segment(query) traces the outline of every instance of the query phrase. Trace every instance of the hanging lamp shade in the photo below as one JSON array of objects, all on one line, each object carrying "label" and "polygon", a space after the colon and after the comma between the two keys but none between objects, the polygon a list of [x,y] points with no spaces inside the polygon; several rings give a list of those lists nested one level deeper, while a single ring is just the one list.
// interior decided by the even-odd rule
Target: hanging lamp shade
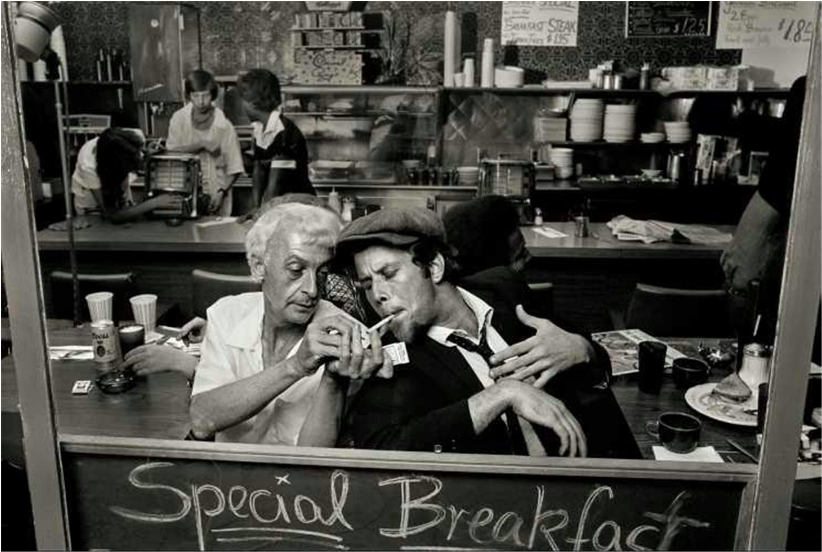
[{"label": "hanging lamp shade", "polygon": [[18,6],[18,12],[15,21],[15,38],[18,56],[28,62],[35,62],[39,59],[49,42],[51,33],[59,24],[59,19],[55,13],[40,2],[21,2]]}]

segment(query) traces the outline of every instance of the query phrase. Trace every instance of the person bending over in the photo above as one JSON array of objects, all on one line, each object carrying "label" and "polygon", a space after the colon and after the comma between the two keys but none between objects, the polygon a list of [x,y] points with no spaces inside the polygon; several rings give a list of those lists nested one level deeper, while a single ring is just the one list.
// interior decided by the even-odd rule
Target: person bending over
[{"label": "person bending over", "polygon": [[185,80],[186,105],[172,115],[169,126],[169,132],[166,145],[169,151],[198,154],[203,180],[203,190],[209,197],[209,213],[225,216],[231,215],[232,207],[232,196],[231,189],[240,175],[244,173],[243,162],[238,138],[233,125],[219,108],[213,104],[218,95],[217,83],[209,72],[202,70],[195,70]]},{"label": "person bending over", "polygon": [[308,153],[305,138],[295,124],[284,116],[280,112],[281,96],[279,80],[272,72],[264,69],[254,69],[240,75],[238,82],[238,86],[244,109],[252,123],[255,144],[254,153],[253,188],[254,206],[259,207],[271,198],[289,193],[305,193],[317,195],[308,177]]},{"label": "person bending over", "polygon": [[100,214],[105,218],[115,223],[128,222],[159,208],[170,208],[178,206],[180,199],[170,194],[162,194],[138,204],[134,203],[130,188],[131,183],[135,178],[135,173],[142,164],[142,149],[144,141],[140,131],[115,127],[104,130],[99,137],[90,140],[81,147],[72,179],[72,191],[76,215]]},{"label": "person bending over", "polygon": [[[260,217],[246,236],[246,251],[251,274],[262,282],[262,291],[223,298],[207,310],[208,325],[193,385],[190,410],[193,438],[224,441],[295,445],[318,389],[326,385],[338,386],[337,378],[366,378],[379,369],[391,372],[390,362],[382,359],[379,335],[372,335],[372,347],[363,351],[359,332],[347,314],[318,296],[341,224],[337,214],[328,209],[300,204],[282,204],[271,209]],[[310,429],[304,439],[309,445],[317,442]]]}]

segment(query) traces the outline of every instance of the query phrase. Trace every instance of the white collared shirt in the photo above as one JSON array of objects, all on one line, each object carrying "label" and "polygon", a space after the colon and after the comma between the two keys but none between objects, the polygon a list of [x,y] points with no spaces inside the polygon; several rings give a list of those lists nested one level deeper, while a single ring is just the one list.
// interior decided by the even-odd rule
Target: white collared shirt
[{"label": "white collared shirt", "polygon": [[[495,380],[490,377],[490,368],[484,358],[479,353],[466,350],[447,339],[453,333],[459,333],[475,343],[479,343],[478,336],[471,336],[463,330],[434,325],[428,329],[427,336],[438,343],[448,347],[456,347],[469,365],[483,387],[487,388],[494,384]],[[456,287],[467,305],[475,315],[477,321],[478,335],[484,331],[489,348],[496,353],[508,347],[507,341],[492,327],[493,308],[481,299],[462,288]],[[517,416],[530,456],[545,456],[546,452],[529,421]],[[504,413],[501,418],[507,425],[508,419]]]},{"label": "white collared shirt", "polygon": [[270,147],[277,135],[285,129],[285,127],[281,119],[281,113],[279,109],[275,109],[271,113],[264,128],[261,122],[252,122],[252,129],[253,135],[256,145],[263,149]]},{"label": "white collared shirt", "polygon": [[[260,373],[263,369],[261,337],[264,311],[264,300],[262,291],[222,298],[207,310],[208,325],[192,389],[192,395],[202,393]],[[216,441],[296,445],[301,428],[311,408],[321,377],[323,368],[312,375],[301,379],[280,394],[254,416],[216,434]],[[288,353],[288,357],[294,356],[301,343],[300,339]]]}]

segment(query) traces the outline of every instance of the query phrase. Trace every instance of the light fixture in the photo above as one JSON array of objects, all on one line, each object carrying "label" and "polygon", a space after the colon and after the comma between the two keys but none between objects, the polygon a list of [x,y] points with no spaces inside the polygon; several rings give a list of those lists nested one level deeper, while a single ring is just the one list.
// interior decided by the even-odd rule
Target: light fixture
[{"label": "light fixture", "polygon": [[59,19],[55,13],[43,4],[39,2],[19,2],[14,30],[17,54],[24,60],[32,63],[38,61],[48,45],[51,33],[60,24]]}]

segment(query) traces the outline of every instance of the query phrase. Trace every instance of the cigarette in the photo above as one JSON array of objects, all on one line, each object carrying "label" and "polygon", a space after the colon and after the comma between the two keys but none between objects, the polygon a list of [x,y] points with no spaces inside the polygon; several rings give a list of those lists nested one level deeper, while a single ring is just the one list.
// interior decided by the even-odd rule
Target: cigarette
[{"label": "cigarette", "polygon": [[373,326],[366,331],[369,333],[379,329],[385,325],[389,323],[394,319],[396,315],[394,314],[393,314],[383,319]]}]

